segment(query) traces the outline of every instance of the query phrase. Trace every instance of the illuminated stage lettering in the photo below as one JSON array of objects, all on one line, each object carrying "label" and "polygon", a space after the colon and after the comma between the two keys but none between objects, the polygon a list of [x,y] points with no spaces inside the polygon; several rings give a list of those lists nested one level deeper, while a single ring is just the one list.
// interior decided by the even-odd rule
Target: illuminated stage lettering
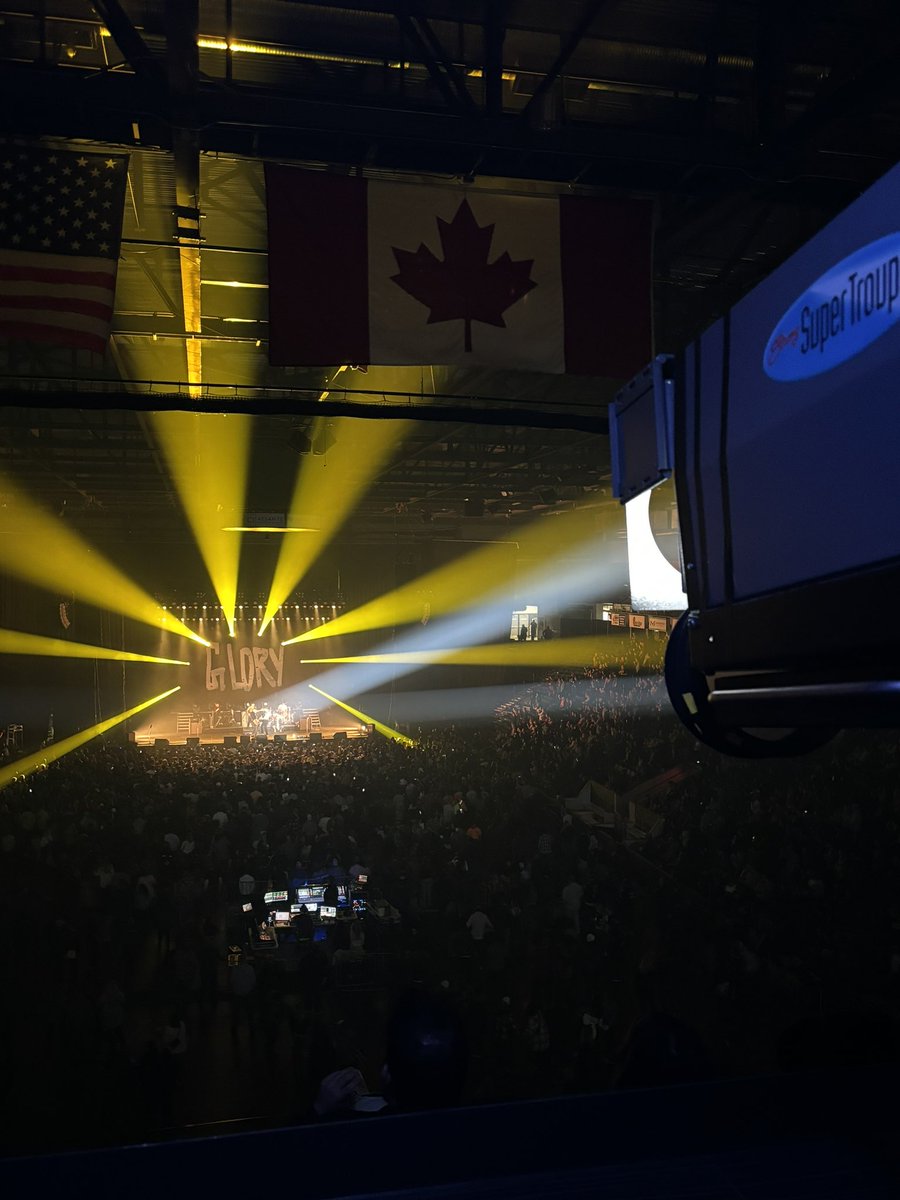
[{"label": "illuminated stage lettering", "polygon": [[[305,690],[305,683],[320,671],[316,665],[306,665],[298,647],[284,649],[281,638],[307,622],[276,618],[261,639],[258,630],[259,620],[237,618],[235,636],[226,633],[224,619],[198,620],[198,627],[210,646],[189,642],[183,657],[189,660],[189,666],[161,666],[136,664],[133,673],[129,668],[129,699],[142,700],[148,692],[146,670],[157,672],[160,691],[176,677],[182,686],[169,702],[149,710],[147,721],[134,729],[138,738],[172,738],[172,744],[181,744],[189,736],[220,743],[225,736],[286,733],[293,738],[299,735],[298,717],[302,719],[303,707],[318,709],[318,698]],[[177,640],[166,633],[148,648],[157,651],[159,657],[167,657]],[[258,713],[267,706],[280,712],[276,721],[273,711],[265,729],[260,718],[250,717],[251,707]],[[179,653],[184,640],[179,638],[176,643]]]},{"label": "illuminated stage lettering", "polygon": [[236,646],[230,642],[226,644],[225,665],[214,665],[214,659],[218,660],[221,654],[222,644],[214,641],[206,651],[206,691],[238,691],[269,690],[281,688],[283,679],[284,647],[262,647],[258,645],[249,645]]}]

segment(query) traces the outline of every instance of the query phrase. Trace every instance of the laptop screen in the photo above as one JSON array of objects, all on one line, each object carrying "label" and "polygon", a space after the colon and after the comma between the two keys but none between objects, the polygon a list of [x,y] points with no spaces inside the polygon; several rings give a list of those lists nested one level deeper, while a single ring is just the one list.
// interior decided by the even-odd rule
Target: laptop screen
[{"label": "laptop screen", "polygon": [[320,909],[320,915],[324,918],[335,918],[337,914],[337,908],[333,906],[322,906]]}]

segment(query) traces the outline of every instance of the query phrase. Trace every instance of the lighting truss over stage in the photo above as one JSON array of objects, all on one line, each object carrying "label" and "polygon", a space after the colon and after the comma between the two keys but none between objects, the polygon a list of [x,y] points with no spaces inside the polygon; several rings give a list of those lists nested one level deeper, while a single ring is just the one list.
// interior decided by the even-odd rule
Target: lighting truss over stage
[{"label": "lighting truss over stage", "polygon": [[[280,606],[272,618],[276,621],[300,620],[316,626],[333,620],[348,607],[343,599],[333,601],[311,602],[307,601],[287,602]],[[160,607],[187,621],[205,620],[212,622],[222,622],[221,609],[216,599],[212,596],[183,603],[164,601]],[[236,619],[260,622],[265,612],[265,600],[245,602],[236,604]]]}]

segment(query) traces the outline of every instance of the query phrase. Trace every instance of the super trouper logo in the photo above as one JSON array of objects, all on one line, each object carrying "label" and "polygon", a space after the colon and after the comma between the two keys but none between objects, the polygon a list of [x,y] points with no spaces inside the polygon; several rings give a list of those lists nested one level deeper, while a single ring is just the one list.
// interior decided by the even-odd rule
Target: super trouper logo
[{"label": "super trouper logo", "polygon": [[768,338],[763,355],[763,369],[771,379],[786,382],[800,380],[826,372],[855,356],[887,332],[900,318],[900,231],[873,241],[842,260],[819,278],[790,306]]}]

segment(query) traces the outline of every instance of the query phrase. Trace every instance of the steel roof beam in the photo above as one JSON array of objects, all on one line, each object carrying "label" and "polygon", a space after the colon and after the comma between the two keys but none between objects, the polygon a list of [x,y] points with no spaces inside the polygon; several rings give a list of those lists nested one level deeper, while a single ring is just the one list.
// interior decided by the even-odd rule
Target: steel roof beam
[{"label": "steel roof beam", "polygon": [[424,17],[410,11],[411,5],[404,3],[396,15],[402,31],[415,47],[431,77],[440,91],[450,109],[458,111],[475,111],[475,105],[469,93],[464,80],[455,66],[446,54],[439,40]]},{"label": "steel roof beam", "polygon": [[526,118],[538,110],[540,103],[553,87],[582,41],[606,0],[588,0],[578,22],[566,39],[553,63],[523,110],[521,116]]},{"label": "steel roof beam", "polygon": [[484,47],[484,79],[485,83],[484,98],[485,111],[490,116],[499,116],[502,112],[502,90],[503,48],[506,32],[507,0],[485,0]]},{"label": "steel roof beam", "polygon": [[[498,118],[394,109],[347,103],[330,103],[262,92],[233,92],[201,81],[196,99],[200,149],[257,156],[307,157],[322,137],[329,139],[330,161],[355,164],[374,137],[395,170],[405,169],[408,151],[437,145],[448,151],[484,150],[492,174],[520,175],[524,154],[528,178],[539,178],[562,159],[579,168],[587,161],[603,170],[606,184],[672,191],[680,188],[678,172],[702,168],[765,177],[767,165],[759,148],[732,138],[598,126],[587,122],[569,122],[559,130],[538,134],[512,114]],[[15,111],[18,133],[84,137],[120,144],[132,143],[131,121],[140,117],[143,143],[171,148],[172,136],[167,114],[156,90],[137,77],[119,74],[43,71],[30,65],[6,62],[0,75],[0,90]],[[852,149],[829,148],[829,153],[795,163],[791,185],[804,175],[821,189],[827,181],[864,186],[890,164],[861,158]],[[683,190],[691,190],[691,178],[683,177]]]},{"label": "steel roof beam", "polygon": [[103,22],[127,62],[139,76],[150,80],[161,88],[164,82],[164,71],[159,61],[154,57],[125,10],[118,0],[94,0],[93,7]]},{"label": "steel roof beam", "polygon": [[130,390],[135,385],[132,380],[130,387],[89,391],[82,387],[39,393],[6,387],[0,390],[0,410],[7,406],[58,409],[77,407],[89,410],[111,408],[141,412],[158,411],[240,412],[255,415],[342,416],[434,422],[456,422],[482,426],[515,425],[524,427],[575,430],[605,435],[609,431],[604,404],[580,413],[559,408],[545,411],[519,407],[515,401],[504,401],[496,408],[484,407],[486,401],[476,396],[461,397],[455,404],[450,397],[420,407],[407,402],[389,403],[369,402],[362,399],[320,402],[313,396],[306,398],[293,395],[239,393],[226,397],[213,395],[195,397],[185,394]]}]

